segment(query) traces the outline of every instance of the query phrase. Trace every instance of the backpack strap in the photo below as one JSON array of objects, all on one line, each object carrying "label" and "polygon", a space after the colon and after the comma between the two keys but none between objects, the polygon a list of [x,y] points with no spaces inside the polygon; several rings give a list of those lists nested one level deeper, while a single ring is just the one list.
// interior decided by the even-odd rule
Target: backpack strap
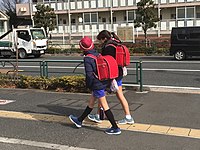
[{"label": "backpack strap", "polygon": [[[101,55],[100,53],[98,56],[95,56],[91,54],[88,54],[84,57],[89,57],[94,59],[97,66],[97,58],[100,54]],[[94,76],[98,79],[98,75],[94,72],[93,71]],[[97,72],[98,72],[98,71],[97,70]]]},{"label": "backpack strap", "polygon": [[97,57],[101,56],[101,54],[97,55],[98,56],[95,56],[91,54],[88,54],[84,57],[89,57],[95,59],[96,61]]},{"label": "backpack strap", "polygon": [[84,57],[89,57],[95,59],[96,61],[97,58],[98,57],[91,54],[88,54]]},{"label": "backpack strap", "polygon": [[115,45],[111,43],[109,45],[108,43],[105,47],[111,46],[115,48],[116,48],[116,45]]}]

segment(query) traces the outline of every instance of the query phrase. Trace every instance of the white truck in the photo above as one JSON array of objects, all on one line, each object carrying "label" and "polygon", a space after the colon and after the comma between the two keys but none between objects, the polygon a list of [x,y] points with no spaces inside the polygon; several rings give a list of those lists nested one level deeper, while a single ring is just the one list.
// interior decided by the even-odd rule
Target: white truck
[{"label": "white truck", "polygon": [[43,28],[16,28],[18,29],[13,29],[0,36],[0,56],[2,56],[6,58],[10,58],[12,55],[16,55],[18,49],[18,55],[20,59],[26,58],[30,55],[32,55],[36,57],[37,58],[44,54],[47,49],[48,41],[45,31]]}]

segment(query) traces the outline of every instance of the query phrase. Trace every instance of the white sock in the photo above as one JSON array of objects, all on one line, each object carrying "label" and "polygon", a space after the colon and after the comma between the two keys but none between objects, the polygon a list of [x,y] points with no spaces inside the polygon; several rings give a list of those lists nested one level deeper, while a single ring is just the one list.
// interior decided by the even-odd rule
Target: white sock
[{"label": "white sock", "polygon": [[126,115],[126,119],[131,119],[132,118],[131,115]]}]

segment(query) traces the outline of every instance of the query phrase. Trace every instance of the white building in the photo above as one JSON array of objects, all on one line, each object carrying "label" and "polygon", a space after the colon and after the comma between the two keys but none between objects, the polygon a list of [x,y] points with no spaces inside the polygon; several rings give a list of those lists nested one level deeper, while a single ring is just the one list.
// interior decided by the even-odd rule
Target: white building
[{"label": "white building", "polygon": [[9,18],[6,14],[1,11],[0,12],[0,36],[4,33],[8,31],[8,24]]},{"label": "white building", "polygon": [[[17,4],[17,14],[20,16],[26,16],[30,17],[36,11],[35,7],[37,3],[42,3],[49,6],[54,9],[57,16],[57,28],[51,34],[58,37],[72,36],[73,37],[81,36],[85,35],[94,36],[100,31],[104,29],[117,32],[118,27],[132,27],[133,30],[133,36],[136,37],[143,35],[143,31],[139,28],[135,29],[133,27],[134,26],[133,21],[135,17],[135,10],[137,9],[137,5],[136,5],[139,0],[33,0],[32,4]],[[155,0],[158,10],[157,14],[161,19],[156,29],[152,29],[148,31],[148,35],[161,37],[165,36],[169,36],[172,27],[195,26],[200,26],[200,0]]]}]

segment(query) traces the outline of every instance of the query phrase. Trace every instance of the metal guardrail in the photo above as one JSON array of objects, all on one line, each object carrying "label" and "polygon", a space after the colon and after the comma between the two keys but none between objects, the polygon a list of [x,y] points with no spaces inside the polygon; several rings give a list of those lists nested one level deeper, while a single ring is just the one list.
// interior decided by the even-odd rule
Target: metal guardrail
[{"label": "metal guardrail", "polygon": [[[49,78],[49,63],[70,63],[74,64],[77,63],[78,65],[74,67],[72,67],[73,69],[73,71],[69,73],[74,74],[84,74],[82,73],[76,73],[75,71],[78,67],[79,69],[80,64],[83,64],[83,60],[40,60],[36,61],[26,60],[19,60],[18,63],[20,62],[31,63],[39,63],[39,72],[41,77]],[[133,66],[133,68],[127,68],[129,72],[129,70],[132,70],[136,72],[132,73],[128,73],[128,76],[135,76],[135,81],[132,81],[132,77],[131,80],[127,82],[123,81],[123,83],[128,84],[139,84],[141,93],[143,91],[143,87],[142,76],[143,76],[142,71],[142,61],[132,61],[129,63],[134,64],[135,64],[135,70]],[[1,59],[0,64],[5,64],[6,62],[12,64],[16,63],[16,61],[14,60],[6,61],[2,60]],[[66,72],[61,72],[64,73],[68,73]],[[25,70],[22,72],[26,72]],[[30,71],[28,72],[32,72],[34,71]],[[52,71],[51,73],[53,73]],[[61,73],[60,71],[59,73]],[[16,69],[16,66],[15,67]]]}]

